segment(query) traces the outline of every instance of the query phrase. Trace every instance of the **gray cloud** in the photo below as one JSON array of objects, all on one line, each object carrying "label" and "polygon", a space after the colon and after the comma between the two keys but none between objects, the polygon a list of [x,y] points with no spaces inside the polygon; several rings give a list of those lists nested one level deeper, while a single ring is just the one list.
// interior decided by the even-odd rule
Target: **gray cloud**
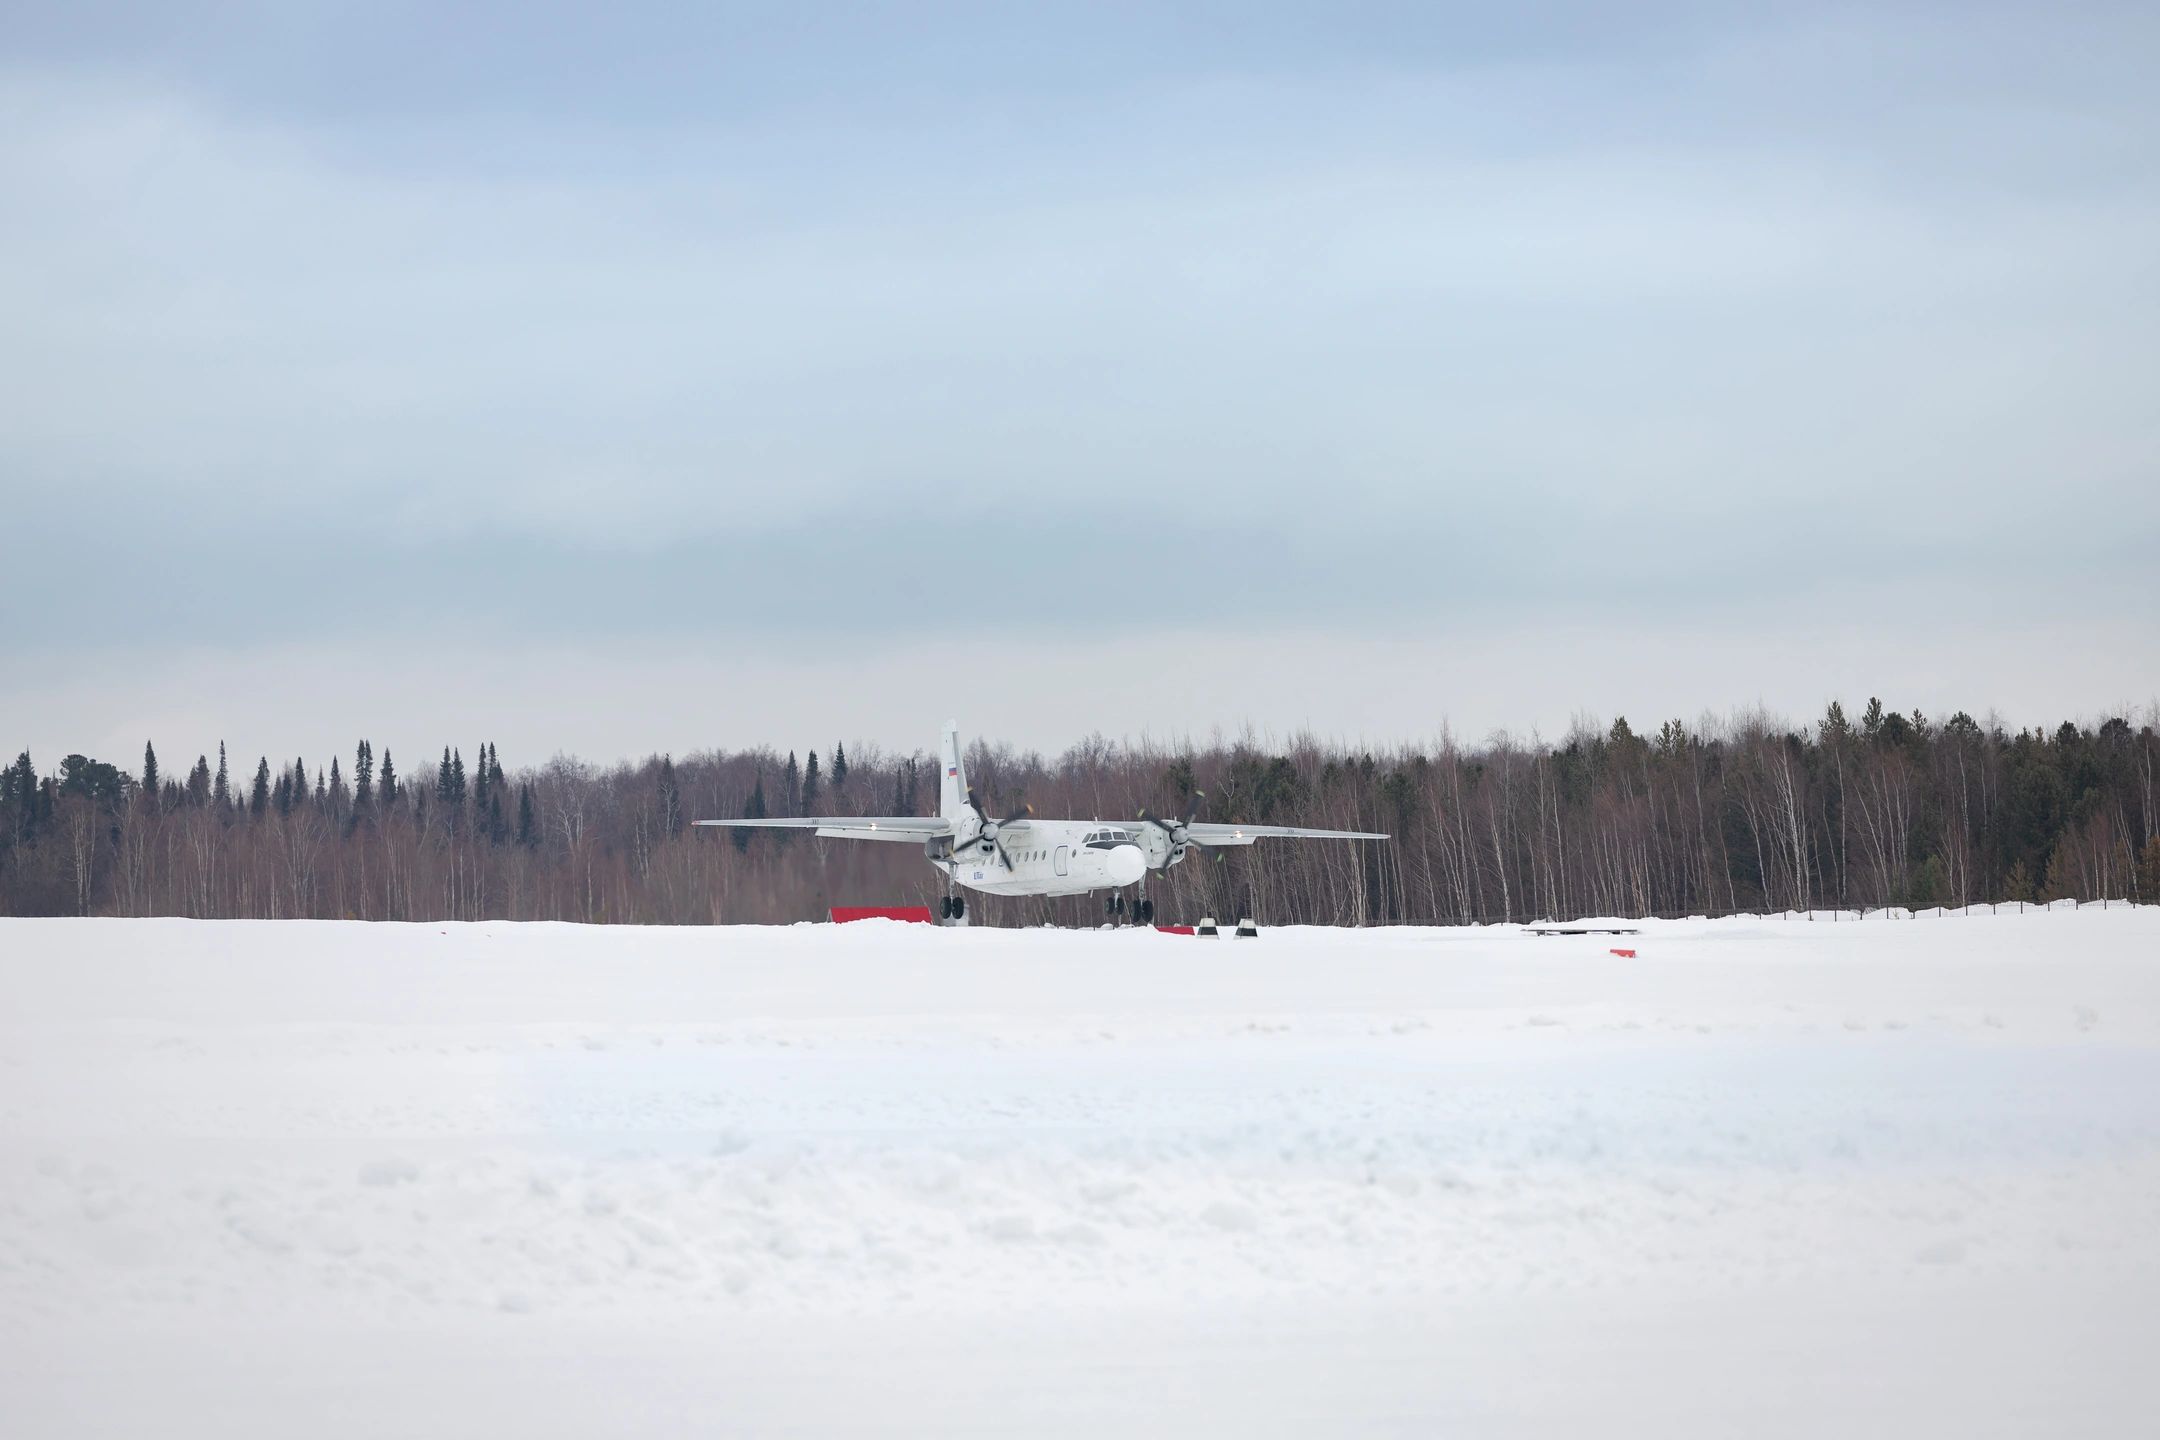
[{"label": "gray cloud", "polygon": [[[507,649],[790,634],[873,648],[926,621],[923,595],[963,597],[966,630],[1083,651],[1183,635],[1522,636],[1594,615],[1685,654],[1680,623],[1736,614],[1784,634],[1829,621],[1969,653],[2049,612],[2122,614],[2141,603],[2160,522],[2154,333],[2160,326],[2160,116],[2140,69],[2155,23],[2137,10],[1755,12],[1743,23],[1683,6],[1609,21],[1563,8],[1495,24],[1472,12],[1112,12],[1079,24],[972,13],[637,11],[603,25],[581,10],[357,11],[339,7],[28,14],[0,67],[0,479],[17,531],[42,537],[0,566],[1,653],[40,664],[82,648],[335,645],[396,655],[414,634],[453,624]],[[2132,621],[2064,705],[2098,704],[2155,670],[2154,627]],[[1050,604],[1093,584],[1103,604]]]}]

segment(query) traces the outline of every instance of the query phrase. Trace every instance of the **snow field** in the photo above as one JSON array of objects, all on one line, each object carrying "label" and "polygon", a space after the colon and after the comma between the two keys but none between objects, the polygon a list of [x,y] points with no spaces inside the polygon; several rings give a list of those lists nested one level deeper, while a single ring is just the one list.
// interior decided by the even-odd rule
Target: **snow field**
[{"label": "snow field", "polygon": [[[2126,1435],[2159,1394],[2116,1347],[2153,1339],[2160,1223],[2160,910],[2086,910],[1903,919],[1644,922],[1639,937],[1530,937],[1519,930],[1267,931],[1258,942],[1108,933],[949,931],[889,924],[720,931],[159,921],[0,921],[0,1338],[0,1398],[66,1432],[278,1433],[312,1394],[357,1384],[355,1367],[426,1379],[417,1411],[381,1399],[324,1422],[337,1434],[434,1421],[482,1433],[512,1410],[545,1434],[609,1430],[585,1385],[636,1378],[663,1429],[674,1402],[754,1430],[1202,1428],[1386,1431],[1449,1419],[1530,1432],[1628,1395],[1643,1433],[1669,1433],[1688,1394],[1757,1429],[2027,1423]],[[600,1368],[531,1373],[562,1348]],[[868,1390],[852,1408],[829,1392],[840,1371]],[[1582,1386],[1535,1383],[1558,1364]]]}]

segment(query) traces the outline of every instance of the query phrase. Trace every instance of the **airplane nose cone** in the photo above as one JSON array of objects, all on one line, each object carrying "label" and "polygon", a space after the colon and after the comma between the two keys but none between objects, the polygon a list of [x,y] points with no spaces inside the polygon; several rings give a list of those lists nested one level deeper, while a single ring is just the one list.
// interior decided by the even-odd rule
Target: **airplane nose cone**
[{"label": "airplane nose cone", "polygon": [[1146,862],[1140,849],[1133,845],[1120,845],[1108,852],[1106,859],[1106,872],[1112,884],[1120,886],[1136,882],[1145,874]]}]

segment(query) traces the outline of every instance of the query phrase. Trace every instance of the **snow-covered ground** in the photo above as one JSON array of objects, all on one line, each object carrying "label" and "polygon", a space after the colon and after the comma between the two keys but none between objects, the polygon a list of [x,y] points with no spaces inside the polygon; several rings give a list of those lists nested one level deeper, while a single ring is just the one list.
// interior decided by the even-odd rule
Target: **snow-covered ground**
[{"label": "snow-covered ground", "polygon": [[504,1434],[2152,1434],[2160,1388],[2160,909],[2092,909],[1914,919],[1644,922],[1639,937],[1533,937],[1518,930],[1271,930],[1255,942],[1117,933],[950,931],[885,923],[771,929],[0,920],[0,1431],[12,1436]]}]

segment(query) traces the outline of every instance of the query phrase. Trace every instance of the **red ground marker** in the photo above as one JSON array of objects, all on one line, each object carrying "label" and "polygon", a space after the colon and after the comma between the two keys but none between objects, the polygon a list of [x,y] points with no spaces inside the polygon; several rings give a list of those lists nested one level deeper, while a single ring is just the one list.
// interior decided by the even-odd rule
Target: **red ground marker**
[{"label": "red ground marker", "polygon": [[1182,935],[1192,935],[1196,934],[1195,927],[1187,925],[1158,925],[1154,927],[1162,933]]},{"label": "red ground marker", "polygon": [[1613,955],[1628,958],[1634,958],[1636,954],[1635,949],[1624,949],[1614,948],[1609,951]]}]

